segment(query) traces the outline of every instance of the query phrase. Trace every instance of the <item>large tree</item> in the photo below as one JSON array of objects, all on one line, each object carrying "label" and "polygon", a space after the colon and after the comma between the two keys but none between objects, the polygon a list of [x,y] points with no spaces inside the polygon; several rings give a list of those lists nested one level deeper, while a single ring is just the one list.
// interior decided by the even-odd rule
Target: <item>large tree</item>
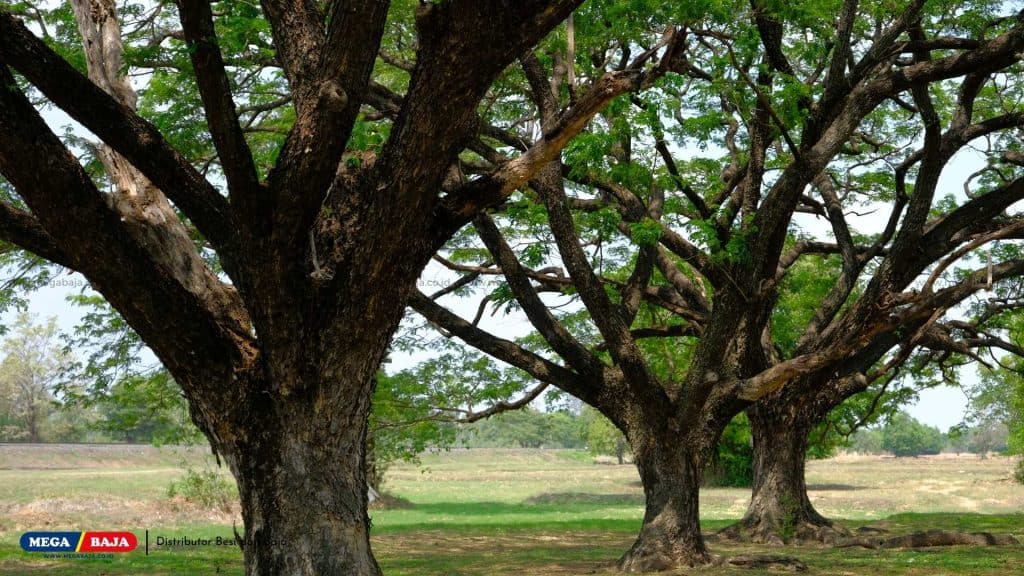
[{"label": "large tree", "polygon": [[1006,316],[1017,314],[1020,304],[1020,277],[991,287],[997,291],[974,306],[976,315],[972,318],[950,318],[940,322],[937,315],[922,323],[916,323],[893,334],[889,342],[880,341],[872,353],[861,355],[840,374],[817,374],[808,379],[797,379],[760,400],[748,410],[754,437],[754,484],[751,502],[741,522],[727,529],[725,534],[758,542],[781,542],[787,539],[832,541],[849,535],[844,529],[819,513],[810,502],[805,479],[805,466],[809,442],[816,428],[829,427],[847,437],[859,427],[885,416],[895,416],[901,405],[916,397],[917,389],[939,385],[961,386],[960,369],[971,363],[991,369],[996,360],[983,357],[998,351],[1019,357],[1024,350],[1006,338],[1002,325]]},{"label": "large tree", "polygon": [[50,318],[42,324],[36,324],[34,317],[22,311],[15,321],[10,332],[0,347],[3,358],[0,362],[0,398],[12,423],[3,435],[30,442],[42,442],[42,427],[54,408],[55,398],[54,393],[63,372],[71,362],[69,355],[62,350],[58,341],[56,318]]},{"label": "large tree", "polygon": [[[1010,252],[986,268],[969,256],[993,240],[1018,238],[1022,219],[1006,211],[1024,197],[1015,129],[1020,123],[1019,101],[989,95],[1016,81],[1024,38],[1024,14],[1000,15],[1000,3],[970,8],[913,1],[899,6],[850,0],[839,3],[730,3],[683,23],[666,47],[681,64],[650,89],[618,100],[580,142],[545,167],[502,211],[476,216],[477,247],[461,237],[444,264],[465,274],[461,286],[487,275],[502,274],[508,283],[486,295],[491,302],[521,308],[547,345],[543,352],[514,344],[455,314],[424,293],[413,295],[412,307],[449,333],[582,399],[614,422],[628,437],[647,497],[641,535],[619,563],[622,570],[639,571],[710,562],[698,525],[699,475],[731,417],[774,393],[786,412],[802,411],[823,382],[867,380],[871,369],[910,335],[929,330],[957,304],[991,283],[1024,273],[1024,261]],[[799,260],[823,254],[839,255],[842,264],[792,349],[782,350],[772,330],[781,284]],[[941,196],[938,181],[957,150],[981,136],[989,137],[988,159],[1002,162],[980,179],[967,179],[967,197]],[[523,58],[522,65],[540,126],[550,126],[571,98],[538,59]],[[685,365],[663,369],[646,348],[663,337],[688,351]],[[599,73],[614,45],[588,44],[590,62],[577,62],[577,79]],[[848,216],[856,210],[881,210],[883,227],[872,235],[857,234]],[[796,213],[812,213],[828,224],[833,238],[810,237],[794,227]],[[543,293],[558,290],[586,308],[588,327],[569,327],[564,300]],[[575,15],[577,28],[585,29],[586,7]],[[848,191],[831,184],[835,178],[853,181]],[[467,185],[468,190],[487,188],[488,178]],[[767,430],[774,432],[786,424],[776,418]]]},{"label": "large tree", "polygon": [[[155,352],[189,400],[192,418],[237,479],[243,509],[245,566],[248,574],[379,574],[369,546],[363,442],[375,373],[421,271],[437,248],[476,214],[534,176],[612,97],[642,85],[652,53],[598,82],[543,131],[523,153],[494,169],[486,190],[456,190],[463,149],[508,137],[484,118],[495,97],[492,85],[506,67],[549,34],[583,0],[462,1],[261,1],[258,9],[250,2],[189,0],[127,6],[120,13],[114,0],[76,0],[53,11],[20,3],[0,8],[0,172],[6,180],[0,211],[0,238],[84,276]],[[85,129],[58,136],[39,111],[57,107]]]}]

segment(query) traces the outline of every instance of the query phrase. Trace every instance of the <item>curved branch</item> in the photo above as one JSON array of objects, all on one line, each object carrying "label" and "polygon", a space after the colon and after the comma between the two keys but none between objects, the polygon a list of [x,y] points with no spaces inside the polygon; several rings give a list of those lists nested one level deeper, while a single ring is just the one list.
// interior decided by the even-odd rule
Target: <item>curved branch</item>
[{"label": "curved branch", "polygon": [[464,416],[455,420],[457,423],[473,423],[490,417],[500,413],[519,409],[527,405],[538,397],[550,386],[547,382],[542,382],[530,390],[519,399],[511,402],[507,401],[502,401],[498,402],[484,410],[477,412],[470,412]]}]

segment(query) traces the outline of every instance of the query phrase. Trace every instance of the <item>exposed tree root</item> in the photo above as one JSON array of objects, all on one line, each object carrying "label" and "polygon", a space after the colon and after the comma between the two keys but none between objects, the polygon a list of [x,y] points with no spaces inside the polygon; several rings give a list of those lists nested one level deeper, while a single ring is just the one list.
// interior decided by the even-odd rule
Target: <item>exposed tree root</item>
[{"label": "exposed tree root", "polygon": [[808,570],[807,565],[795,557],[776,555],[743,555],[723,559],[721,564],[725,565],[748,568],[763,569],[772,568],[781,569],[792,572],[804,572]]},{"label": "exposed tree root", "polygon": [[620,559],[618,567],[621,572],[656,572],[674,570],[683,568],[718,567],[729,566],[756,569],[765,569],[772,568],[792,572],[803,572],[808,570],[807,565],[795,557],[783,555],[761,555],[757,554],[723,557],[715,555],[701,556],[672,554],[664,551],[656,553],[647,548],[641,555],[633,551]]},{"label": "exposed tree root", "polygon": [[861,547],[873,549],[898,548],[916,548],[963,545],[974,546],[1001,546],[1020,545],[1020,541],[1012,535],[981,532],[970,533],[940,530],[931,530],[903,535],[887,537],[874,536],[859,536],[845,539],[835,543],[835,547]]}]

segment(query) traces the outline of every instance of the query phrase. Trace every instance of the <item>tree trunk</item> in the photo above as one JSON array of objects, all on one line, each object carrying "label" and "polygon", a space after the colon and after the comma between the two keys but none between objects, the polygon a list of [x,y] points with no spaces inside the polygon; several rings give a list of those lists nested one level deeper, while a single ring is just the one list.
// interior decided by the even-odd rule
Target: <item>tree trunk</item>
[{"label": "tree trunk", "polygon": [[279,404],[263,412],[268,418],[250,429],[247,442],[236,444],[234,457],[227,457],[239,487],[245,531],[243,543],[246,576],[378,576],[381,572],[370,550],[365,467],[365,440],[369,402],[355,400],[343,408],[321,398],[285,406]]},{"label": "tree trunk", "polygon": [[699,502],[700,466],[694,451],[688,449],[680,437],[667,435],[663,437],[647,436],[633,441],[634,457],[645,490],[646,508],[640,534],[635,542],[619,561],[619,568],[626,572],[640,572],[659,571],[708,564],[711,560],[703,541],[699,520]]},{"label": "tree trunk", "polygon": [[366,448],[366,480],[369,487],[378,490],[382,490],[383,480],[385,469],[385,465],[378,461],[376,454],[376,441],[372,432],[367,435]]},{"label": "tree trunk", "polygon": [[28,434],[28,441],[31,443],[41,443],[41,437],[39,429],[38,406],[33,399],[30,398],[28,410],[26,414],[26,427]]},{"label": "tree trunk", "polygon": [[758,404],[748,410],[754,440],[754,476],[752,497],[746,513],[740,523],[724,530],[723,535],[759,543],[783,544],[792,541],[833,541],[846,532],[816,511],[808,497],[805,476],[806,451],[809,434],[815,420],[808,416],[808,411],[797,406],[780,402]]}]

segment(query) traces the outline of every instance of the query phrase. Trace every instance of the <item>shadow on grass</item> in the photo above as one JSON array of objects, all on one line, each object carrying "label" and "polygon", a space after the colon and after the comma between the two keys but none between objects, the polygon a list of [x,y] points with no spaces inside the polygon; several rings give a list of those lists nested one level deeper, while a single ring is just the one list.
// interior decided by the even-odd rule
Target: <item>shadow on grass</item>
[{"label": "shadow on grass", "polygon": [[590,505],[613,506],[624,506],[628,507],[643,506],[645,499],[643,494],[635,493],[601,494],[574,492],[563,492],[559,493],[544,493],[524,500],[523,504],[532,506],[539,505],[555,505],[559,506]]}]

